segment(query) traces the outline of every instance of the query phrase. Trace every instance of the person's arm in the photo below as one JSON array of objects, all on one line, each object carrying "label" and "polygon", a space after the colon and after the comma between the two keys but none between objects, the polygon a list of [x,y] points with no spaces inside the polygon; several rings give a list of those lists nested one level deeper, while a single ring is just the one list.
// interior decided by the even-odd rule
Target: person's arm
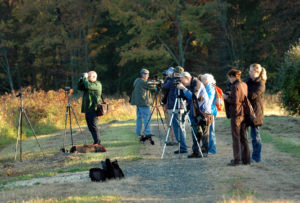
[{"label": "person's arm", "polygon": [[265,90],[265,83],[262,81],[261,80],[259,86],[257,90],[258,91],[252,92],[249,91],[248,93],[248,97],[253,100],[260,96],[264,94]]},{"label": "person's arm", "polygon": [[227,103],[233,104],[237,104],[239,102],[239,98],[237,94],[238,94],[238,88],[236,84],[235,86],[233,86],[231,93],[226,100]]},{"label": "person's arm", "polygon": [[91,83],[93,82],[89,82],[87,78],[83,78],[83,84],[85,89],[90,90],[96,90],[98,91],[100,87],[100,92],[102,92],[102,87],[101,83],[95,82]]},{"label": "person's arm", "polygon": [[83,82],[83,80],[81,77],[77,84],[77,90],[84,91],[85,89]]}]

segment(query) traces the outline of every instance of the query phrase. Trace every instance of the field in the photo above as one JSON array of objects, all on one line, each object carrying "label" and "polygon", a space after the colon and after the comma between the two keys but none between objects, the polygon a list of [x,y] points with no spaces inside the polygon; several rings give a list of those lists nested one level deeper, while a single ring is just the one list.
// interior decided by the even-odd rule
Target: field
[{"label": "field", "polygon": [[[261,130],[263,145],[263,161],[259,163],[254,163],[249,166],[228,167],[226,165],[232,157],[230,126],[229,120],[220,115],[216,122],[216,129],[218,153],[202,159],[192,160],[187,159],[185,155],[176,155],[172,154],[178,147],[167,147],[164,160],[160,160],[165,132],[161,125],[157,126],[157,120],[153,117],[152,130],[155,135],[155,145],[139,143],[138,138],[135,134],[134,108],[125,103],[115,104],[115,109],[118,115],[113,115],[103,119],[99,124],[101,132],[102,143],[109,151],[105,153],[73,154],[66,154],[59,152],[63,139],[63,132],[59,126],[54,133],[39,134],[38,138],[46,155],[45,159],[41,153],[34,138],[29,136],[23,143],[24,158],[22,162],[13,160],[15,142],[8,142],[2,146],[0,153],[0,202],[114,202],[133,202],[137,201],[148,202],[262,202],[300,202],[300,118],[285,116],[283,112],[275,111],[275,107],[267,103],[265,122]],[[100,161],[106,158],[117,159],[126,176],[124,180],[114,180],[103,183],[97,183],[91,182],[88,176],[89,168],[100,166]],[[88,135],[88,141],[91,141],[91,136],[85,126],[83,136],[76,127],[74,138],[75,144],[84,143],[84,136]],[[191,147],[191,139],[189,126],[187,126],[187,144]],[[68,132],[67,137],[67,147],[70,147],[70,135]],[[78,112],[81,122],[83,121],[83,115]],[[126,117],[124,112],[128,112]]]}]

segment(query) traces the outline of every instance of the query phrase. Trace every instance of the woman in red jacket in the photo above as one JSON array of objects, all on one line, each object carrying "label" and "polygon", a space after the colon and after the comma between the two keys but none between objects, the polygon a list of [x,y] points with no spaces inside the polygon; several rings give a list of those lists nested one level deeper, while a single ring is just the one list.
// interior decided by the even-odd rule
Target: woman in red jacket
[{"label": "woman in red jacket", "polygon": [[248,142],[246,134],[246,125],[244,119],[244,111],[242,103],[244,102],[245,96],[247,96],[247,84],[241,81],[241,71],[233,69],[228,72],[228,78],[231,84],[231,90],[228,95],[224,94],[223,97],[225,101],[229,106],[229,110],[231,121],[231,126],[233,145],[233,153],[234,159],[227,165],[234,166],[239,165],[241,160],[243,164],[250,164],[250,155]]}]

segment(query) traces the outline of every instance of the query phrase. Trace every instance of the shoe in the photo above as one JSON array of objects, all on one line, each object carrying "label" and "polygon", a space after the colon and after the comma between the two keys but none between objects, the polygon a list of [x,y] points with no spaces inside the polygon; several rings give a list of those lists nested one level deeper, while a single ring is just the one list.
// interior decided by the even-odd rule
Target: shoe
[{"label": "shoe", "polygon": [[187,151],[181,151],[177,150],[173,152],[175,153],[173,154],[180,154],[187,153]]},{"label": "shoe", "polygon": [[99,140],[98,141],[93,143],[93,145],[98,145],[102,142]]},{"label": "shoe", "polygon": [[195,153],[193,152],[192,154],[188,155],[188,158],[202,158],[200,154],[199,153]]},{"label": "shoe", "polygon": [[240,165],[240,162],[237,163],[233,160],[231,160],[230,163],[227,164],[227,166],[236,166]]}]

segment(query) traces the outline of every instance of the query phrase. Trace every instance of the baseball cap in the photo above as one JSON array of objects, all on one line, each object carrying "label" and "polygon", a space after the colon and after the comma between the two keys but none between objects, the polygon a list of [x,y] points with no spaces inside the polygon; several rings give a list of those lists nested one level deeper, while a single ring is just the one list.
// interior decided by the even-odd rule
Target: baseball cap
[{"label": "baseball cap", "polygon": [[180,74],[184,72],[184,68],[180,66],[176,66],[174,70],[174,73]]},{"label": "baseball cap", "polygon": [[149,74],[149,70],[145,69],[142,69],[140,72],[140,74]]},{"label": "baseball cap", "polygon": [[186,77],[190,78],[193,77],[189,74],[191,73],[186,72],[184,72],[180,74],[179,77]]}]

